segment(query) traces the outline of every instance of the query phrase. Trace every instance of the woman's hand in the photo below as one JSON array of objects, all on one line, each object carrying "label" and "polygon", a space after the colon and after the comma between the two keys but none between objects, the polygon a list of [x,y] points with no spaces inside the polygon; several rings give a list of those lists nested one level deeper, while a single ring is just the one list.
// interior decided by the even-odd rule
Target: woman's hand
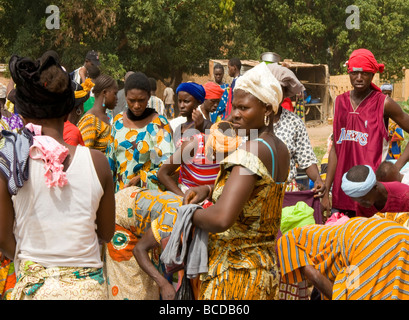
[{"label": "woman's hand", "polygon": [[200,131],[202,130],[204,122],[204,118],[202,114],[199,109],[194,109],[192,113],[192,120],[194,121],[195,125],[195,129],[199,130]]},{"label": "woman's hand", "polygon": [[176,295],[176,292],[172,284],[168,282],[164,282],[160,287],[159,289],[160,289],[161,298],[164,300],[174,300]]},{"label": "woman's hand", "polygon": [[202,202],[208,198],[211,190],[208,186],[204,185],[203,186],[193,187],[188,189],[185,193],[183,200],[183,205],[188,204],[198,204]]},{"label": "woman's hand", "polygon": [[124,187],[125,188],[133,186],[139,186],[140,178],[139,174],[138,176],[136,176],[129,181]]}]

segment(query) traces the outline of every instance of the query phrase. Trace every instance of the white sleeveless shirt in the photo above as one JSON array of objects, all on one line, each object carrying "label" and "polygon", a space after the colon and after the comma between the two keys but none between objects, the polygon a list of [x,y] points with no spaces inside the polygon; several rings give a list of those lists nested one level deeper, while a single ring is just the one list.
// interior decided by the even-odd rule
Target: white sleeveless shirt
[{"label": "white sleeveless shirt", "polygon": [[101,197],[104,193],[92,160],[90,151],[87,147],[77,146],[73,159],[66,172],[68,183],[63,187],[47,187],[44,175],[44,161],[29,159],[29,179],[12,199],[15,212],[15,222],[14,233],[17,245],[15,259],[18,268],[19,261],[24,259],[34,261],[46,267],[58,266],[63,267],[102,267],[95,220]]}]

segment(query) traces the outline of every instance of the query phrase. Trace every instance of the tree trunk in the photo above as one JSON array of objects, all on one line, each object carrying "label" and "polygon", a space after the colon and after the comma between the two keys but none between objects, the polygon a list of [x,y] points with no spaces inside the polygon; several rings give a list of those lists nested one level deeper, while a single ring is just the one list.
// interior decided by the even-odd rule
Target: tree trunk
[{"label": "tree trunk", "polygon": [[[173,81],[171,82],[171,86],[173,89],[175,93],[178,86],[182,83],[183,79],[183,71],[179,69],[180,70],[176,70],[172,73],[171,78]],[[178,99],[176,95],[175,100],[175,117],[179,116]]]}]

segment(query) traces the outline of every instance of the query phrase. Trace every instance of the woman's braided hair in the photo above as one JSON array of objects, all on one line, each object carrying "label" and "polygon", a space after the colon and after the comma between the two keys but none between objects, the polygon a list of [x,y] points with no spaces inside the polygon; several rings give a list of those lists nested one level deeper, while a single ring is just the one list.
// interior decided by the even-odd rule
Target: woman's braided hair
[{"label": "woman's braided hair", "polygon": [[93,88],[93,92],[95,96],[96,97],[97,97],[101,94],[103,90],[108,89],[115,86],[117,84],[115,80],[111,77],[105,74],[101,74],[103,75],[99,75],[95,80],[95,85]]}]

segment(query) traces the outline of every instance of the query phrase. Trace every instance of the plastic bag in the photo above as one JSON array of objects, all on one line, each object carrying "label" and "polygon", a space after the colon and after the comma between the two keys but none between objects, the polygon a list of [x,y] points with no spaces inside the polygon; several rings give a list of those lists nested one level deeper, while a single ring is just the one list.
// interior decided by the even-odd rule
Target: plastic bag
[{"label": "plastic bag", "polygon": [[284,234],[294,228],[303,226],[316,224],[314,217],[314,209],[309,206],[303,201],[299,201],[293,206],[287,206],[282,209],[282,214],[280,230]]}]

